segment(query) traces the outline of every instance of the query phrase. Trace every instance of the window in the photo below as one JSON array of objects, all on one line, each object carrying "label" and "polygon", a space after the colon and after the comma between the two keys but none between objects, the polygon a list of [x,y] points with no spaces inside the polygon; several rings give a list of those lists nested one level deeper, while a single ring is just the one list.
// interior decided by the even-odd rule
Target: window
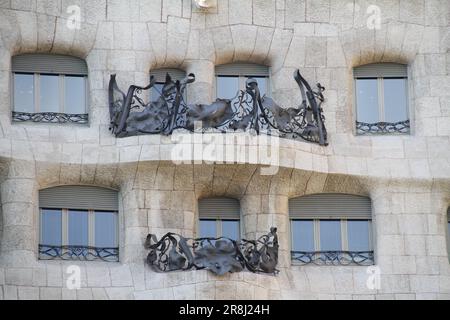
[{"label": "window", "polygon": [[[155,102],[158,100],[161,95],[162,89],[165,83],[166,79],[166,75],[169,74],[173,81],[180,81],[186,77],[185,71],[179,69],[163,68],[164,69],[151,70],[150,76],[154,76],[156,81],[154,85],[150,91],[150,101]],[[187,98],[186,90],[184,94],[184,100],[188,99]]]},{"label": "window", "polygon": [[209,237],[213,238],[226,237],[235,240],[240,240],[240,206],[238,200],[230,198],[207,198],[199,200],[199,237],[202,238]]},{"label": "window", "polygon": [[390,63],[380,63],[361,66],[354,69],[356,110],[356,130],[357,134],[392,134],[397,133],[404,134],[409,133],[410,125],[408,111],[408,94],[407,67],[406,65]]},{"label": "window", "polygon": [[344,194],[315,194],[292,199],[289,202],[289,207],[291,223],[291,256],[294,263],[305,264],[344,265],[348,264],[365,265],[373,264],[373,257],[371,223],[371,204],[370,199],[366,197]]},{"label": "window", "polygon": [[75,57],[60,55],[34,54],[25,54],[12,57],[13,97],[13,121],[20,121],[49,122],[69,122],[86,123],[88,118],[87,111],[87,67],[85,61]]},{"label": "window", "polygon": [[40,218],[40,233],[39,258],[44,260],[51,259],[62,259],[118,261],[118,200],[116,191],[103,188],[88,186],[60,186],[41,190],[39,194]]},{"label": "window", "polygon": [[253,78],[257,81],[261,96],[263,96],[270,93],[269,68],[265,66],[247,63],[236,63],[230,64],[220,65],[216,67],[216,94],[217,98],[226,99],[231,99],[237,96],[239,90],[245,90],[245,83],[248,78]]}]

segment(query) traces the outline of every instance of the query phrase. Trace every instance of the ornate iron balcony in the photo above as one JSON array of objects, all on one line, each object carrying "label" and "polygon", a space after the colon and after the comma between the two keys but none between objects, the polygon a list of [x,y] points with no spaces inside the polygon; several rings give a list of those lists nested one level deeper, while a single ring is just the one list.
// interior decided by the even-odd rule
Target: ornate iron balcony
[{"label": "ornate iron balcony", "polygon": [[321,251],[313,252],[295,251],[291,251],[291,257],[292,261],[300,265],[314,264],[317,265],[355,265],[366,266],[374,264],[374,251]]},{"label": "ornate iron balcony", "polygon": [[192,132],[196,130],[194,124],[201,123],[201,130],[215,129],[221,132],[233,132],[237,130],[251,130],[258,134],[263,133],[293,139],[299,138],[325,146],[327,145],[327,133],[324,123],[325,119],[321,105],[324,101],[323,91],[326,89],[318,83],[315,92],[297,69],[293,76],[300,89],[302,100],[297,107],[284,108],[278,105],[272,98],[261,96],[256,79],[249,78],[246,83],[246,90],[238,92],[237,99],[218,99],[210,105],[198,104],[187,104],[184,99],[184,92],[188,84],[195,81],[195,75],[191,73],[184,80],[174,82],[168,73],[160,95],[157,101],[146,103],[139,96],[142,92],[153,87],[155,83],[155,78],[151,77],[149,86],[143,87],[131,85],[126,94],[120,90],[117,84],[115,74],[111,75],[109,86],[110,129],[117,137],[122,137],[143,134],[161,134],[170,135],[175,129],[185,129]]},{"label": "ornate iron balcony", "polygon": [[12,116],[13,121],[22,122],[30,121],[31,122],[56,123],[76,123],[83,124],[88,123],[88,114],[70,114],[50,112],[36,113],[17,112],[13,111]]},{"label": "ornate iron balcony", "polygon": [[356,121],[356,129],[358,135],[373,134],[408,134],[410,131],[410,121],[408,120],[393,123],[387,122],[367,123]]},{"label": "ornate iron balcony", "polygon": [[57,259],[64,260],[73,260],[88,261],[99,260],[109,262],[119,262],[119,248],[94,247],[84,246],[61,246],[43,245],[39,245],[39,259],[44,260],[53,260]]},{"label": "ornate iron balcony", "polygon": [[244,240],[236,241],[226,237],[214,238],[202,238],[196,239],[186,238],[174,233],[167,233],[159,241],[153,233],[148,235],[144,246],[150,251],[147,257],[147,262],[151,267],[157,271],[164,272],[195,269],[207,269],[218,275],[222,275],[228,272],[238,272],[247,269],[252,272],[257,272],[278,274],[276,267],[278,260],[278,240],[276,232],[276,228],[271,228],[270,232],[256,240]]}]

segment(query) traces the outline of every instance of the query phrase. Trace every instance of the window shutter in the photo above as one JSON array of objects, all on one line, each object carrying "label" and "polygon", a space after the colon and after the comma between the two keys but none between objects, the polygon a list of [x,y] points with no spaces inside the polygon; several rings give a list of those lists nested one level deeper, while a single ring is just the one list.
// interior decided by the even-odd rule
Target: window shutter
[{"label": "window shutter", "polygon": [[76,57],[64,55],[38,54],[23,54],[12,57],[12,72],[37,73],[63,74],[70,75],[88,75],[88,70],[85,60]]},{"label": "window shutter", "polygon": [[150,72],[150,76],[154,76],[156,80],[157,83],[165,83],[167,73],[171,76],[172,80],[177,81],[175,80],[180,80],[180,81],[186,77],[186,72],[182,70],[178,69],[168,68],[161,68],[163,69],[151,70]]},{"label": "window shutter", "polygon": [[394,63],[377,63],[375,64],[369,64],[361,66],[354,68],[354,78],[367,78],[390,77],[407,77],[407,65]]},{"label": "window shutter", "polygon": [[267,66],[249,63],[235,63],[231,64],[227,64],[216,66],[215,73],[216,71],[216,75],[231,76],[264,76],[268,77],[270,73],[269,74],[269,69]]},{"label": "window shutter", "polygon": [[370,198],[361,196],[345,194],[314,194],[291,199],[289,201],[289,210],[291,218],[306,219],[371,219],[371,202]]},{"label": "window shutter", "polygon": [[199,200],[199,219],[240,219],[240,205],[239,200],[231,198],[219,197],[213,198],[207,198]]},{"label": "window shutter", "polygon": [[118,211],[118,192],[114,190],[110,189],[92,186],[82,186],[69,185],[65,186],[60,186],[44,189],[39,191],[39,207],[44,208],[55,208],[78,209],[107,210],[108,211]]}]

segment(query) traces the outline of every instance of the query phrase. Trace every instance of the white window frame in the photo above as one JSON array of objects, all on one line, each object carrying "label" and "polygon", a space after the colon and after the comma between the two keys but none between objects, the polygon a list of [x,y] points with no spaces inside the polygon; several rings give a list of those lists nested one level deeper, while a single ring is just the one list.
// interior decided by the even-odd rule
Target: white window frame
[{"label": "white window frame", "polygon": [[290,220],[290,225],[291,247],[291,251],[295,251],[292,249],[294,242],[294,231],[292,225],[292,221],[313,221],[314,248],[314,252],[318,252],[322,251],[320,244],[320,221],[334,221],[338,220],[341,224],[340,228],[341,232],[341,251],[348,251],[348,236],[347,221],[368,221],[368,231],[369,251],[373,251],[373,241],[372,220],[366,219],[357,219],[339,218],[338,217],[331,219],[318,219],[304,218],[306,219],[292,218]]},{"label": "white window frame", "polygon": [[42,215],[42,211],[47,209],[52,210],[61,210],[61,246],[69,246],[68,240],[69,218],[68,220],[70,210],[83,211],[88,213],[88,246],[91,247],[98,248],[95,244],[95,212],[110,212],[116,214],[116,231],[114,248],[119,248],[119,227],[118,212],[116,211],[84,209],[50,208],[40,208],[39,213],[40,213],[39,220],[40,221],[39,242],[40,245],[46,245],[42,242],[43,234]]},{"label": "white window frame", "polygon": [[40,76],[44,75],[59,76],[59,108],[58,113],[65,113],[65,76],[78,77],[83,78],[84,82],[85,97],[85,101],[84,112],[76,114],[88,114],[88,103],[89,99],[88,82],[88,75],[82,75],[60,74],[25,72],[12,72],[11,84],[12,92],[11,96],[12,112],[23,112],[21,111],[16,111],[14,98],[15,94],[15,75],[20,74],[33,75],[34,88],[33,95],[34,108],[34,112],[31,112],[37,114],[41,112],[40,109]]}]

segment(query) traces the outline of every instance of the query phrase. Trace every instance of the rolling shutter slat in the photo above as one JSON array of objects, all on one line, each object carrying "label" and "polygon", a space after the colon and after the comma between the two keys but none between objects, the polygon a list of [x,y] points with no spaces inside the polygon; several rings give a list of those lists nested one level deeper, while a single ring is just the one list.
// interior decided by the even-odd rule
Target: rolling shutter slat
[{"label": "rolling shutter slat", "polygon": [[226,198],[220,197],[222,198],[207,198],[199,200],[199,215],[200,219],[240,219],[240,205],[238,199]]},{"label": "rolling shutter slat", "polygon": [[59,186],[40,190],[39,193],[39,206],[42,208],[54,208],[77,209],[108,210],[118,211],[118,192],[114,190],[92,186]]},{"label": "rolling shutter slat", "polygon": [[375,64],[369,64],[354,68],[353,72],[355,78],[379,77],[407,77],[407,65],[392,63],[377,63]]},{"label": "rolling shutter slat", "polygon": [[216,66],[215,71],[216,75],[233,76],[269,76],[269,68],[265,66],[256,64],[246,63],[234,63],[232,64],[227,64]]},{"label": "rolling shutter slat", "polygon": [[164,69],[151,70],[150,72],[150,76],[154,76],[156,78],[156,82],[159,83],[165,83],[166,75],[168,73],[174,81],[179,80],[181,80],[180,81],[186,77],[186,72],[182,70],[178,69],[168,68],[162,68]]},{"label": "rolling shutter slat", "polygon": [[367,197],[344,194],[315,194],[296,198],[289,200],[289,210],[291,218],[312,219],[371,219],[371,200]]},{"label": "rolling shutter slat", "polygon": [[42,73],[61,74],[74,75],[88,75],[88,70],[85,60],[76,57],[64,55],[38,54],[24,54],[22,55],[14,56],[12,59],[12,72]]}]

